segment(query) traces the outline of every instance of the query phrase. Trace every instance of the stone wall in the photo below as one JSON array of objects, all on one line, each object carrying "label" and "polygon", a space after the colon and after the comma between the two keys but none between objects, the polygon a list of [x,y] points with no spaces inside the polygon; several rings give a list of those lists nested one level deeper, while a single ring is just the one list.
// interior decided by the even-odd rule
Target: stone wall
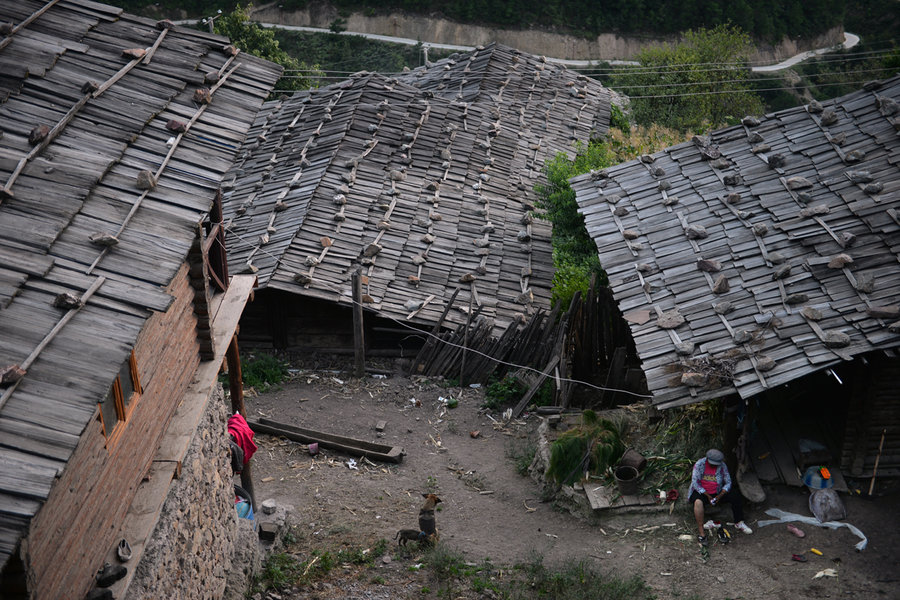
[{"label": "stone wall", "polygon": [[[238,519],[234,506],[233,482],[229,462],[226,426],[228,416],[221,388],[217,387],[183,461],[181,477],[174,480],[159,520],[125,596],[126,600],[145,600],[176,597],[180,600],[224,599],[228,587],[240,588],[236,597],[241,597],[247,584],[245,562],[256,560],[253,555],[258,552],[255,533],[250,522]],[[234,565],[237,545],[243,559],[239,565]],[[247,558],[245,546],[251,549],[251,556]]]},{"label": "stone wall", "polygon": [[[602,33],[594,38],[577,37],[539,29],[505,29],[462,23],[421,15],[402,13],[367,15],[354,11],[343,25],[347,31],[391,36],[435,43],[469,46],[487,45],[492,42],[497,42],[529,53],[562,59],[603,61],[610,60],[632,60],[644,47],[676,41],[675,37],[655,37],[635,35],[623,36],[612,33]],[[262,22],[327,29],[339,15],[335,7],[326,2],[310,2],[304,10],[283,11],[277,2],[261,5],[253,14],[253,19]],[[778,44],[759,45],[756,54],[750,57],[751,62],[761,63],[777,62],[804,51],[843,43],[842,27],[836,27],[812,39],[793,39],[786,37]]]},{"label": "stone wall", "polygon": [[[165,291],[175,299],[166,311],[154,313],[145,324],[134,347],[137,368],[143,392],[132,400],[126,420],[117,424],[114,438],[108,441],[103,433],[98,419],[93,419],[80,434],[78,445],[68,461],[62,475],[54,484],[46,502],[31,523],[30,532],[23,544],[23,554],[28,570],[29,590],[34,598],[80,598],[93,586],[95,574],[120,538],[120,529],[164,431],[189,385],[199,363],[196,322],[193,312],[194,292],[190,285],[188,265],[184,263]],[[123,350],[122,361],[127,357]]]}]

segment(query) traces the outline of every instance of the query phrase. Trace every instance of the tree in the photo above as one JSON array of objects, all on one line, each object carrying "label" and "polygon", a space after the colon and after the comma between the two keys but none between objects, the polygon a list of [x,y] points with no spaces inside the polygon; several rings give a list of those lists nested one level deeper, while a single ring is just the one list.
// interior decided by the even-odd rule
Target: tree
[{"label": "tree", "polygon": [[606,284],[606,276],[601,267],[596,247],[586,229],[583,216],[578,211],[575,192],[568,183],[571,178],[591,171],[605,168],[684,141],[684,135],[656,126],[631,128],[618,107],[613,106],[613,126],[604,140],[593,140],[587,145],[580,143],[576,145],[576,155],[573,160],[561,152],[546,163],[544,168],[548,184],[537,187],[538,205],[545,211],[542,216],[551,221],[553,228],[552,239],[554,267],[553,302],[567,306],[576,291],[587,292],[591,275],[597,273],[599,282]]},{"label": "tree", "polygon": [[611,86],[632,97],[632,112],[636,122],[646,124],[657,123],[682,131],[690,129],[700,131],[722,125],[750,114],[759,114],[764,110],[760,98],[750,90],[748,58],[753,49],[749,36],[736,27],[729,25],[720,25],[712,29],[691,30],[683,34],[683,41],[677,44],[646,48],[638,56],[639,67],[624,70],[614,78]]},{"label": "tree", "polygon": [[250,22],[251,5],[244,7],[237,5],[233,12],[221,16],[214,21],[214,32],[229,38],[236,47],[245,52],[281,65],[286,71],[276,84],[276,91],[292,91],[308,89],[313,86],[314,77],[319,75],[317,65],[309,66],[291,56],[280,47],[273,30],[263,28],[257,23]]}]

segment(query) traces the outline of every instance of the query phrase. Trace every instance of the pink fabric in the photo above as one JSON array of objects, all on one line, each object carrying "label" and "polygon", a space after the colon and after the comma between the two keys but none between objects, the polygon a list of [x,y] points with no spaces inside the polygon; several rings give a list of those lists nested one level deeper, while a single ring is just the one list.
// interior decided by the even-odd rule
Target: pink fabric
[{"label": "pink fabric", "polygon": [[248,464],[252,456],[257,449],[257,445],[253,441],[254,433],[251,429],[241,414],[237,413],[228,419],[227,427],[229,432],[235,439],[236,443],[240,446],[244,453],[244,464]]},{"label": "pink fabric", "polygon": [[718,489],[718,485],[716,475],[717,467],[707,462],[700,482],[701,485],[706,492],[713,496],[717,495]]}]

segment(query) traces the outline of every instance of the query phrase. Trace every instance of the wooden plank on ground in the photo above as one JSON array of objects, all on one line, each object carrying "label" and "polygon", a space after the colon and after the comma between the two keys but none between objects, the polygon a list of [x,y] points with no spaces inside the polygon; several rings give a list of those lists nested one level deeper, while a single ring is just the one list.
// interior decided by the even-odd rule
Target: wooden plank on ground
[{"label": "wooden plank on ground", "polygon": [[285,437],[289,439],[303,443],[317,443],[324,448],[328,448],[356,456],[362,456],[370,459],[396,463],[401,462],[404,454],[404,450],[400,447],[363,441],[357,439],[294,426],[267,419],[261,419],[257,422],[249,421],[248,423],[254,432]]},{"label": "wooden plank on ground", "polygon": [[595,483],[589,482],[583,486],[592,509],[595,510],[602,510],[608,508],[612,505],[613,497],[613,493],[605,486]]}]

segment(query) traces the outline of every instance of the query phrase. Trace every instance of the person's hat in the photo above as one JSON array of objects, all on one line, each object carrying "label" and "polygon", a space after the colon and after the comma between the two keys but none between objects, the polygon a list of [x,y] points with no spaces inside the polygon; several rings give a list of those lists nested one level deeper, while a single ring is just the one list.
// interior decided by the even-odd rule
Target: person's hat
[{"label": "person's hat", "polygon": [[706,454],[706,459],[709,464],[716,466],[721,464],[724,460],[724,455],[720,450],[716,449],[710,449]]}]

